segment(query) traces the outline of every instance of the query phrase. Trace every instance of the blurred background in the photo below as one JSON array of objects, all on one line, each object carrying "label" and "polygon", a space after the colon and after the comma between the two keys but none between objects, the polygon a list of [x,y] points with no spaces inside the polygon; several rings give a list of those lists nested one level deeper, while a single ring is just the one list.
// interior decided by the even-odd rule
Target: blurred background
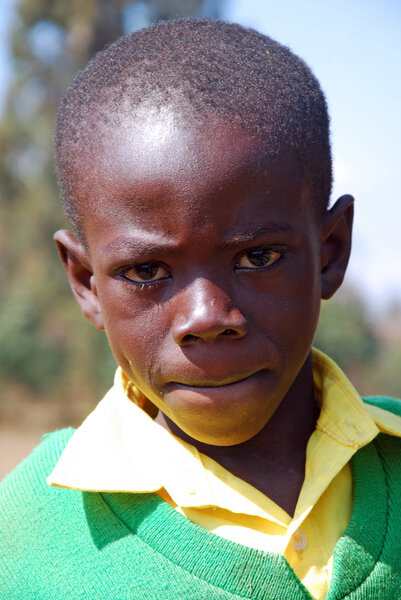
[{"label": "blurred background", "polygon": [[398,195],[401,148],[401,34],[401,3],[397,0],[221,0],[154,0],[142,1],[114,0],[0,0],[0,478],[37,444],[44,432],[68,425],[78,425],[112,384],[115,365],[103,335],[84,321],[70,293],[52,241],[52,233],[65,224],[54,174],[52,140],[58,101],[75,72],[86,64],[91,55],[120,36],[159,20],[188,16],[219,18],[251,26],[288,45],[309,63],[326,92],[331,115],[335,178],[333,200],[345,192],[356,195],[356,217],[353,255],[345,284],[336,298],[323,304],[316,345],[331,355],[343,368],[362,394],[385,394],[401,397],[401,209]]}]

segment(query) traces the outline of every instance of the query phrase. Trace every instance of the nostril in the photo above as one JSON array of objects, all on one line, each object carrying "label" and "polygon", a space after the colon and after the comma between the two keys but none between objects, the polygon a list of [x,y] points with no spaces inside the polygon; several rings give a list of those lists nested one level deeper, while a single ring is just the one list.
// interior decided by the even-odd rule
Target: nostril
[{"label": "nostril", "polygon": [[186,344],[191,343],[199,339],[214,339],[220,335],[225,336],[238,337],[239,333],[233,329],[227,328],[219,332],[214,332],[211,334],[202,334],[198,335],[192,334],[187,334],[182,337],[180,341],[181,344]]},{"label": "nostril", "polygon": [[192,334],[187,334],[182,338],[181,342],[185,343],[190,342],[191,342],[197,339],[197,336],[196,336]]}]

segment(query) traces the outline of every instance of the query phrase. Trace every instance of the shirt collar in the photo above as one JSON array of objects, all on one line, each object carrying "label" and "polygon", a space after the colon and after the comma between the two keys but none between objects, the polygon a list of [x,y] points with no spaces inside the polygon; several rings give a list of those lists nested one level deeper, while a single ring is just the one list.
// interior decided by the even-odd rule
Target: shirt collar
[{"label": "shirt collar", "polygon": [[[209,458],[199,453],[195,447],[174,436],[158,424],[140,407],[141,395],[121,370],[117,369],[114,385],[95,409],[72,436],[47,482],[54,486],[94,491],[155,492],[164,488],[176,505],[183,507],[217,506],[236,512],[267,517],[281,524],[292,519],[271,500],[250,485],[233,475]],[[307,451],[305,479],[294,516],[297,522],[305,518],[334,477],[349,460],[356,450],[373,439],[379,430],[355,389],[335,363],[319,351],[313,349],[313,368],[316,397],[321,409],[316,429],[309,440]]]},{"label": "shirt collar", "polygon": [[377,426],[369,414],[360,396],[354,387],[334,361],[318,350],[314,349],[313,354],[313,372],[315,392],[315,398],[321,409],[316,428],[331,437],[339,443],[345,446],[357,449],[365,445],[375,437],[379,431]]}]

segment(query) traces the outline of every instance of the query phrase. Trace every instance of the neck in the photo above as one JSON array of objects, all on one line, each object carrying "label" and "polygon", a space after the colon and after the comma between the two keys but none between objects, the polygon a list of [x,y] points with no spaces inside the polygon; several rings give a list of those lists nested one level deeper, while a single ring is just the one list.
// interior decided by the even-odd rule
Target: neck
[{"label": "neck", "polygon": [[157,421],[175,435],[195,446],[199,451],[213,459],[236,476],[249,483],[282,507],[288,514],[293,515],[304,479],[306,448],[309,439],[315,428],[319,410],[314,400],[314,393],[311,355],[309,355],[296,379],[270,420],[258,434],[246,442],[233,446],[213,446],[197,441],[186,434],[164,415],[159,413]]}]

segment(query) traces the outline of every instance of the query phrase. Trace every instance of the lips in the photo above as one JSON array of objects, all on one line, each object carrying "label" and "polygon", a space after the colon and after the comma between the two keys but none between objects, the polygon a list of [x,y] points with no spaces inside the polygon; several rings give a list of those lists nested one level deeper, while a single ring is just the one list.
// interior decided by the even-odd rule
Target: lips
[{"label": "lips", "polygon": [[234,376],[220,380],[213,380],[207,379],[188,381],[184,382],[180,381],[176,381],[170,382],[174,385],[184,388],[215,388],[232,386],[245,381],[251,378],[256,372],[246,375]]},{"label": "lips", "polygon": [[181,380],[171,381],[165,385],[165,393],[173,390],[196,391],[203,393],[234,390],[234,389],[242,384],[245,384],[261,375],[266,374],[267,369],[261,369],[251,373],[232,376],[221,379],[197,379],[182,381]]}]

